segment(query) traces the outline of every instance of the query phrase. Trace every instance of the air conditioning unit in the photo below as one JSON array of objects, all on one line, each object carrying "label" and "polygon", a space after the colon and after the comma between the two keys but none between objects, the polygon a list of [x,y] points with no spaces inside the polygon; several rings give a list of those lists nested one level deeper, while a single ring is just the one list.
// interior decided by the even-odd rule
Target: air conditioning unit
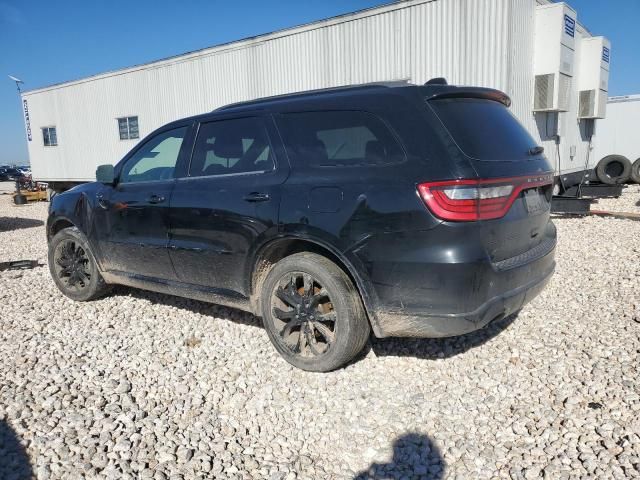
[{"label": "air conditioning unit", "polygon": [[578,119],[605,118],[608,93],[608,87],[610,56],[610,43],[605,37],[590,37],[581,39],[579,62],[578,86],[579,98]]},{"label": "air conditioning unit", "polygon": [[596,108],[596,90],[583,90],[579,92],[579,99],[578,118],[591,118],[594,116]]},{"label": "air conditioning unit", "polygon": [[574,73],[575,41],[577,22],[576,12],[570,7],[563,3],[555,3],[536,7],[534,71],[535,79],[533,106],[533,110],[538,112],[555,111],[567,111],[570,107],[572,84]]}]

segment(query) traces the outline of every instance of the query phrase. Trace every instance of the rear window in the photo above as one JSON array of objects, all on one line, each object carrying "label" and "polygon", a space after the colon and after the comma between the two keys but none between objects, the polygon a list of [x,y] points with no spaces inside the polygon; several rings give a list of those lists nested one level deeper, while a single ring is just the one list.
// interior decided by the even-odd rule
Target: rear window
[{"label": "rear window", "polygon": [[468,156],[478,160],[511,161],[530,159],[529,150],[537,145],[533,138],[505,106],[493,100],[470,98],[430,100],[429,104],[433,107],[436,113],[459,147]]},{"label": "rear window", "polygon": [[279,117],[278,122],[289,155],[295,163],[304,164],[313,167],[339,167],[387,165],[404,161],[404,153],[397,140],[382,120],[370,113],[355,111],[325,111],[323,112],[304,112],[284,114]]}]

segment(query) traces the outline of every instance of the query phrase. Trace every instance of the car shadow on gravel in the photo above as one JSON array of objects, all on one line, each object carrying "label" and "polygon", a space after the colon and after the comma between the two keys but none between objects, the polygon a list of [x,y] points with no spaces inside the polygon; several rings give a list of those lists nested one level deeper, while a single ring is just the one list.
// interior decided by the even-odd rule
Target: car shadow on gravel
[{"label": "car shadow on gravel", "polygon": [[116,285],[110,295],[113,296],[126,296],[148,301],[155,304],[159,304],[185,310],[194,313],[232,321],[239,324],[262,328],[262,321],[257,317],[247,312],[237,309],[216,304],[160,293],[137,289],[136,288]]},{"label": "car shadow on gravel", "polygon": [[9,424],[5,420],[0,420],[0,478],[7,480],[13,479],[18,480],[25,479],[29,479],[33,477],[33,471],[27,454],[24,448],[21,444],[16,434]]},{"label": "car shadow on gravel", "polygon": [[434,360],[453,357],[481,345],[495,337],[504,331],[517,319],[518,312],[500,320],[492,322],[480,330],[463,335],[455,337],[431,339],[425,338],[416,339],[412,338],[386,338],[380,339],[372,338],[370,347],[377,356],[409,356],[424,359]]},{"label": "car shadow on gravel", "polygon": [[4,232],[16,230],[43,226],[44,222],[40,220],[28,218],[16,217],[0,217],[0,232]]},{"label": "car shadow on gravel", "polygon": [[438,480],[444,477],[445,463],[439,450],[431,441],[427,435],[416,433],[407,433],[397,438],[393,445],[393,459],[388,463],[373,463],[365,470],[356,474],[353,480],[380,480],[404,478],[415,478],[433,480]]}]

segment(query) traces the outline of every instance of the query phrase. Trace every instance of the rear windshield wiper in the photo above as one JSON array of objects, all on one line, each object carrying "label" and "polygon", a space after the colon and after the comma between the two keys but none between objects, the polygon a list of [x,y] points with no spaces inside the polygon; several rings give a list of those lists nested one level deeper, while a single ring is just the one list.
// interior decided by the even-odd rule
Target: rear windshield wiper
[{"label": "rear windshield wiper", "polygon": [[529,149],[528,154],[531,156],[542,154],[544,151],[544,147],[540,146],[536,146]]}]

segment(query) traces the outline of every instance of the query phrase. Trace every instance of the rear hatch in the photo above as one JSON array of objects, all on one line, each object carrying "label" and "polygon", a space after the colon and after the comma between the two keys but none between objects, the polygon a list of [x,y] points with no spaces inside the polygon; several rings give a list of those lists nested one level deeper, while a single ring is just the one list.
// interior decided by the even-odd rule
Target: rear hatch
[{"label": "rear hatch", "polygon": [[554,242],[553,226],[549,223],[553,172],[541,148],[509,110],[510,100],[504,93],[489,89],[445,87],[441,91],[427,96],[427,104],[437,116],[462,155],[466,158],[476,174],[475,178],[463,179],[419,185],[419,191],[432,212],[443,219],[455,222],[475,221],[479,223],[481,239],[492,261],[500,262],[533,250],[544,250],[544,243]]}]

